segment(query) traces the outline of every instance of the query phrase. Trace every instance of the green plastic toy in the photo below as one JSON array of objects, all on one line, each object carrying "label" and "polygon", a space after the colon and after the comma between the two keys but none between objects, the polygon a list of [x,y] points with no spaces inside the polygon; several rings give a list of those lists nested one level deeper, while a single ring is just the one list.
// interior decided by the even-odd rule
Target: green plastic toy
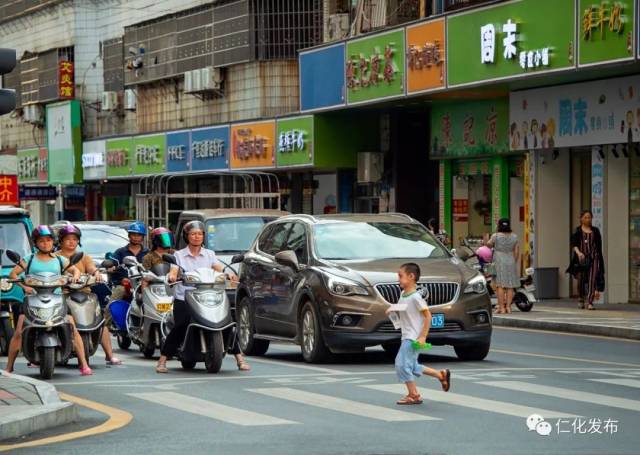
[{"label": "green plastic toy", "polygon": [[428,350],[432,348],[432,347],[431,343],[426,342],[423,344],[422,344],[417,341],[412,341],[412,345],[413,349],[418,350]]}]

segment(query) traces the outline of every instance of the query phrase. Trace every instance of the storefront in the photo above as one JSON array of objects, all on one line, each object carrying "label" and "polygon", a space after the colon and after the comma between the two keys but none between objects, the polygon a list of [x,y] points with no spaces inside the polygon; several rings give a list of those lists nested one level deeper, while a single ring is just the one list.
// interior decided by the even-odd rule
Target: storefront
[{"label": "storefront", "polygon": [[17,150],[17,172],[19,185],[21,206],[30,212],[34,225],[43,224],[51,224],[56,220],[55,211],[55,203],[58,194],[55,186],[48,185],[48,150],[44,147],[35,147]]},{"label": "storefront", "polygon": [[576,287],[563,272],[570,259],[570,235],[578,225],[581,210],[593,210],[595,225],[602,231],[603,237],[607,284],[604,300],[613,303],[640,300],[639,272],[638,211],[636,205],[638,194],[638,164],[640,133],[640,76],[630,76],[512,93],[510,99],[511,125],[540,125],[525,137],[512,134],[510,141],[513,150],[525,150],[525,139],[536,169],[536,261],[538,267],[553,266],[560,268],[560,296],[576,295]]}]

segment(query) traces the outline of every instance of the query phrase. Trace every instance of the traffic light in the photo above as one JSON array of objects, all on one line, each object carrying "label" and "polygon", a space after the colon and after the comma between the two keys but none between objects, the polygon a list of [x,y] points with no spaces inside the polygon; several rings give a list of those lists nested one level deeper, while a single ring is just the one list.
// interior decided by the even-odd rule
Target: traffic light
[{"label": "traffic light", "polygon": [[[11,72],[16,67],[16,51],[13,49],[0,48],[0,76]],[[16,105],[16,95],[14,90],[2,88],[0,91],[0,115],[6,114],[14,110]]]}]

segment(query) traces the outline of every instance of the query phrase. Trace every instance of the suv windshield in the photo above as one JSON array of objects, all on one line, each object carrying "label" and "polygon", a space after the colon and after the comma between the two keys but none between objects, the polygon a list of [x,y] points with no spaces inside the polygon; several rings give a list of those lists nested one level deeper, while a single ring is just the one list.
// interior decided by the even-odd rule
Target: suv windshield
[{"label": "suv windshield", "polygon": [[[29,255],[31,251],[27,230],[24,224],[19,222],[12,223],[0,223],[0,249],[5,250],[10,249],[16,252],[22,257]],[[7,257],[4,253],[1,258],[2,266],[12,266],[14,265]]]},{"label": "suv windshield", "polygon": [[86,226],[79,226],[82,232],[81,247],[78,249],[85,252],[94,258],[103,258],[109,252],[113,252],[119,248],[128,244],[128,235],[127,231],[121,228],[99,228],[93,229]]},{"label": "suv windshield", "polygon": [[423,258],[446,258],[450,255],[440,246],[435,238],[425,229],[421,225],[408,223],[345,222],[314,225],[314,239],[316,256],[323,259],[344,260],[375,259],[392,258],[412,259]]},{"label": "suv windshield", "polygon": [[206,221],[207,239],[206,241],[207,247],[219,254],[226,254],[247,251],[264,225],[276,219],[275,217],[240,217],[211,219]]}]

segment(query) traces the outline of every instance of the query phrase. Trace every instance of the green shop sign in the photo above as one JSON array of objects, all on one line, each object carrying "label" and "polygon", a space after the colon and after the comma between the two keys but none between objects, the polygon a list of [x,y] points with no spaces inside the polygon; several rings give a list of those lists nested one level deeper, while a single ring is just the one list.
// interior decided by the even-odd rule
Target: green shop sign
[{"label": "green shop sign", "polygon": [[314,133],[314,122],[313,116],[306,116],[279,120],[277,122],[277,133],[276,162],[278,167],[285,167],[313,165]]},{"label": "green shop sign", "polygon": [[133,147],[133,140],[130,136],[125,138],[109,139],[106,142],[106,151],[107,177],[123,177],[131,175],[132,171],[132,162],[131,158]]},{"label": "green shop sign", "polygon": [[30,149],[17,150],[17,169],[18,181],[20,184],[27,183],[47,183],[48,162],[47,164],[47,150],[44,148],[32,148]]},{"label": "green shop sign", "polygon": [[164,172],[165,160],[166,138],[166,134],[157,134],[155,135],[139,136],[134,138],[133,169],[133,174],[137,175],[161,173]]},{"label": "green shop sign", "polygon": [[607,62],[634,59],[635,27],[635,6],[633,0],[579,0],[579,26],[578,43],[579,65],[584,66]]},{"label": "green shop sign", "polygon": [[449,87],[472,84],[484,81],[521,77],[536,73],[561,70],[575,67],[575,2],[567,0],[520,0],[449,16],[447,20],[448,78]]},{"label": "green shop sign", "polygon": [[431,114],[431,129],[432,133],[431,150],[430,158],[461,158],[496,155],[509,151],[508,132],[509,110],[509,102],[507,98],[451,103],[434,103]]},{"label": "green shop sign", "polygon": [[346,48],[346,61],[345,65],[347,100],[349,104],[359,103],[404,95],[405,79],[405,42],[404,29],[380,34],[370,37],[353,40],[348,42]]},{"label": "green shop sign", "polygon": [[46,105],[47,148],[48,152],[48,183],[53,184],[71,184],[82,181],[82,169],[81,162],[82,146],[80,104],[78,100],[73,100],[64,102]]}]

